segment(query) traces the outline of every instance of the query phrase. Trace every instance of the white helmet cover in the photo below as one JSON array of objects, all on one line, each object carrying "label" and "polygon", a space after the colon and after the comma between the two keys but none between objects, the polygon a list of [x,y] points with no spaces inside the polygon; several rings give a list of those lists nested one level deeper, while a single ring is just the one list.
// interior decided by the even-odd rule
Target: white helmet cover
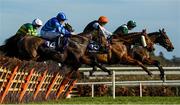
[{"label": "white helmet cover", "polygon": [[38,19],[34,19],[32,23],[34,25],[42,26],[43,24],[43,23],[40,19],[36,18]]}]

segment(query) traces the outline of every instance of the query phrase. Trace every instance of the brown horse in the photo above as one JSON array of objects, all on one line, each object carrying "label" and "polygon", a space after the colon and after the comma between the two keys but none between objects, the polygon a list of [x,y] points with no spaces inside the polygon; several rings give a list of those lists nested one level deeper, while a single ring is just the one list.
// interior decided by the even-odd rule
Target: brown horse
[{"label": "brown horse", "polygon": [[[132,53],[132,57],[135,59],[136,59],[144,63],[144,64],[153,65],[159,68],[160,72],[160,76],[163,81],[164,81],[164,70],[161,65],[159,61],[157,60],[152,59],[149,54],[149,52],[145,49],[141,47],[134,47],[131,52]],[[165,31],[164,30],[164,29],[160,30],[158,31],[160,32],[156,32],[150,33],[148,35],[149,37],[154,44],[157,44],[163,47],[168,51],[173,51],[174,48],[173,45],[167,35]]]},{"label": "brown horse", "polygon": [[[37,49],[39,49],[39,46],[43,44],[46,41],[44,40],[43,40],[39,37],[33,37],[25,35],[20,34],[16,34],[11,37],[5,40],[5,41],[4,45],[0,46],[0,50],[7,56],[12,57],[16,57],[21,59],[30,60],[30,59],[35,60],[38,58],[38,53]],[[70,24],[66,23],[65,23],[64,27],[70,32],[74,32],[74,30]],[[47,53],[53,53],[53,54],[56,52],[51,49],[50,50],[46,49]],[[27,40],[27,44],[26,42]]]},{"label": "brown horse", "polygon": [[[91,71],[90,72],[90,76],[95,70],[96,72],[96,68],[94,64],[98,67],[104,71],[109,73],[110,74],[112,73],[104,67],[97,63],[108,64],[116,64],[120,62],[120,63],[124,64],[128,64],[137,65],[143,68],[148,74],[148,75],[152,75],[152,73],[139,61],[134,59],[129,55],[127,50],[126,45],[127,44],[141,43],[141,36],[144,35],[147,43],[147,47],[150,51],[151,50],[153,49],[152,45],[153,45],[149,38],[148,38],[146,33],[144,29],[144,31],[135,33],[130,33],[128,36],[127,34],[128,38],[123,38],[119,36],[116,35],[112,37],[112,40],[110,45],[111,47],[109,49],[108,54],[95,54],[97,53],[91,54],[87,52],[85,56],[82,57],[83,62],[86,64],[93,66],[93,70]],[[97,62],[92,60],[91,58],[96,58]]]}]

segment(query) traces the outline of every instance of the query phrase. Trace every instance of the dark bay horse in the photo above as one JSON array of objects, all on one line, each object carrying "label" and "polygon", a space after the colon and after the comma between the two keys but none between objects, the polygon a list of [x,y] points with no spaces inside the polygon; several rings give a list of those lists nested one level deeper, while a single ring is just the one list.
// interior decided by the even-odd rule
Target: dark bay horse
[{"label": "dark bay horse", "polygon": [[[157,67],[158,67],[158,68],[160,71],[160,77],[163,81],[164,79],[164,70],[161,65],[159,61],[158,60],[154,60],[154,59],[150,57],[149,52],[145,49],[141,47],[136,47],[132,48],[132,52],[131,50],[132,56],[133,58],[138,60],[144,63],[144,64],[153,65]],[[172,43],[168,37],[165,31],[164,30],[164,29],[160,30],[158,31],[160,32],[153,32],[148,34],[149,37],[154,44],[157,44],[163,47],[168,51],[173,51],[174,47]]]},{"label": "dark bay horse", "polygon": [[110,74],[112,73],[104,67],[97,63],[106,64],[116,64],[120,63],[125,64],[137,65],[143,68],[148,74],[148,75],[152,75],[152,74],[140,61],[136,60],[129,55],[127,50],[126,45],[127,44],[141,43],[141,36],[144,35],[147,43],[147,46],[148,50],[152,50],[153,48],[152,43],[149,38],[148,38],[145,30],[141,31],[143,32],[131,33],[132,34],[128,35],[128,38],[123,38],[120,36],[116,36],[118,35],[113,36],[112,39],[108,53],[109,54],[93,54],[93,55],[96,59],[97,57],[97,62],[93,62],[90,55],[92,55],[92,54],[86,53],[86,55],[82,57],[83,62],[86,64],[93,66],[93,70],[91,72],[90,70],[90,75],[95,71],[96,71],[96,66],[92,63],[96,63],[97,67],[98,67],[104,71],[109,73]]},{"label": "dark bay horse", "polygon": [[[90,32],[88,33],[81,33],[77,35],[73,35],[69,38],[67,47],[65,49],[63,53],[59,53],[59,52],[49,48],[44,47],[43,45],[45,42],[45,40],[39,37],[32,36],[26,35],[15,35],[8,39],[7,40],[5,44],[4,46],[3,44],[4,49],[3,50],[7,56],[12,56],[25,60],[32,60],[39,61],[52,60],[56,61],[62,64],[63,65],[62,68],[64,70],[67,68],[72,71],[75,70],[76,72],[81,65],[82,64],[81,59],[84,54],[86,51],[87,45],[88,45],[90,40],[92,40],[92,37],[95,32]],[[6,47],[6,46],[10,46],[11,47]],[[10,54],[12,55],[9,55]]]},{"label": "dark bay horse", "polygon": [[[36,50],[40,47],[38,46],[41,45],[46,41],[44,40],[43,40],[39,37],[29,37],[25,35],[20,34],[16,34],[10,37],[11,38],[6,39],[4,45],[0,46],[0,50],[4,53],[4,55],[11,57],[16,57],[22,59],[28,60],[31,59],[36,60],[38,55]],[[74,32],[74,30],[70,24],[66,23],[65,22],[64,28],[68,30],[70,32]],[[21,51],[23,51],[20,47],[23,47],[24,51],[24,52]],[[27,42],[29,43],[25,43],[26,40],[28,40]],[[51,53],[54,52],[56,51],[51,51]],[[23,52],[20,54],[19,52]],[[45,51],[49,52],[48,50]]]}]

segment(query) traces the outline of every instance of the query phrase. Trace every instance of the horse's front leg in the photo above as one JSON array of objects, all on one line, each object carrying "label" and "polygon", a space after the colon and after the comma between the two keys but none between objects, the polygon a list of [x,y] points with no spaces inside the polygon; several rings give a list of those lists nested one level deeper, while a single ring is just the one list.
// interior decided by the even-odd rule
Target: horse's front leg
[{"label": "horse's front leg", "polygon": [[90,72],[89,70],[89,75],[92,76],[93,76],[93,74],[96,70],[97,72],[97,66],[94,65],[92,70]]},{"label": "horse's front leg", "polygon": [[[110,75],[112,75],[112,72],[109,70],[104,66],[97,62],[95,63],[97,67],[98,67],[105,72],[106,72]],[[96,69],[97,69],[97,68],[96,67]]]},{"label": "horse's front leg", "polygon": [[128,63],[129,64],[138,65],[143,68],[144,71],[148,73],[149,76],[152,76],[152,73],[147,69],[148,68],[144,66],[143,63],[139,62],[141,61],[136,60],[129,56],[123,56],[122,59],[123,61]]},{"label": "horse's front leg", "polygon": [[161,65],[159,61],[151,59],[152,58],[144,58],[142,61],[146,63],[146,64],[153,65],[157,67],[158,67],[158,68],[160,72],[160,76],[161,80],[165,81],[165,75],[164,70]]}]

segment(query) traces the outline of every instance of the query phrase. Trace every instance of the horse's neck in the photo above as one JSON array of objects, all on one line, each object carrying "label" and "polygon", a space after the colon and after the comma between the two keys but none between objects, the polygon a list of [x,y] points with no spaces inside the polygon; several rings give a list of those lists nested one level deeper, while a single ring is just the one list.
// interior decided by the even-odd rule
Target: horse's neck
[{"label": "horse's neck", "polygon": [[116,37],[118,36],[115,36],[115,39],[120,39],[120,41],[124,41],[123,40],[128,43],[130,44],[134,44],[134,43],[139,41],[139,40],[142,35],[142,33],[136,32],[132,33],[130,33],[126,35],[120,36]]},{"label": "horse's neck", "polygon": [[81,33],[77,35],[82,36],[88,38],[90,40],[96,39],[99,38],[97,39],[103,41],[100,43],[106,43],[106,39],[103,34],[101,35],[102,34],[98,32],[100,31],[95,30],[90,32],[85,33]]},{"label": "horse's neck", "polygon": [[90,43],[89,42],[92,38],[90,34],[82,33],[81,33],[77,35],[72,35],[70,38],[70,40],[71,42],[79,44],[81,46],[86,46]]},{"label": "horse's neck", "polygon": [[160,33],[158,32],[151,32],[153,33],[149,33],[148,36],[152,42],[157,43],[158,43],[158,38],[160,37]]},{"label": "horse's neck", "polygon": [[83,32],[76,35],[80,36],[90,38],[89,36],[92,36],[92,32]]}]

